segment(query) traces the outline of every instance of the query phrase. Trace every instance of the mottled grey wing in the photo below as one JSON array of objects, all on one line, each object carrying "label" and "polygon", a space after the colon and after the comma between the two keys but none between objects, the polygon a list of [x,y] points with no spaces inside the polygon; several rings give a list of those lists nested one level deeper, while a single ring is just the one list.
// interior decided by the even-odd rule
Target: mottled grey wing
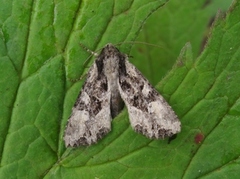
[{"label": "mottled grey wing", "polygon": [[165,100],[149,83],[135,67],[125,59],[120,65],[119,76],[119,81],[118,85],[120,94],[126,105],[128,110],[131,125],[135,131],[143,134],[149,138],[160,138],[169,137],[176,133],[180,132],[181,126],[180,122],[178,118],[172,109]]},{"label": "mottled grey wing", "polygon": [[69,119],[65,132],[64,138],[66,147],[70,146],[89,145],[95,143],[107,133],[111,130],[111,121],[110,104],[110,100],[111,94],[108,85],[106,76],[103,73],[99,74],[97,68],[96,63],[94,63],[90,70],[89,69],[87,80],[84,85],[79,95],[73,108],[72,109],[72,113]]}]

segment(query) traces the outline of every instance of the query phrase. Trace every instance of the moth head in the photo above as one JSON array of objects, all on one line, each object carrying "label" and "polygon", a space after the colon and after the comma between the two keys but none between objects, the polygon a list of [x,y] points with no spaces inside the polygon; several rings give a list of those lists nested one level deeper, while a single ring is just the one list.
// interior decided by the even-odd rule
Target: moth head
[{"label": "moth head", "polygon": [[106,45],[102,50],[100,55],[103,55],[108,58],[113,57],[119,56],[119,52],[120,54],[119,50],[110,43]]}]

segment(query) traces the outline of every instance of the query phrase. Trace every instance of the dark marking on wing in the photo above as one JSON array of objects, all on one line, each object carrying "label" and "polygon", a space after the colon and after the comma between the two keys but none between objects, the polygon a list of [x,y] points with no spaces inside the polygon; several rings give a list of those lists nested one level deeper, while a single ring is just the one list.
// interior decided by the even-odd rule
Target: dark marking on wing
[{"label": "dark marking on wing", "polygon": [[[128,97],[126,100],[127,100],[129,104],[143,111],[148,112],[148,104],[153,101],[156,101],[158,96],[159,96],[158,92],[156,91],[135,67],[133,67],[135,71],[136,75],[127,73],[128,72],[126,69],[126,63],[125,65],[121,65],[125,67],[126,74],[125,75],[124,71],[120,71],[119,82],[120,86],[123,91]],[[144,87],[151,89],[148,93],[147,95],[143,93]]]},{"label": "dark marking on wing", "polygon": [[[93,82],[89,83],[91,82],[86,81],[74,105],[74,109],[75,108],[82,111],[85,110],[85,111],[89,111],[89,114],[93,116],[97,115],[101,109],[102,109],[104,104],[102,103],[107,103],[107,101],[103,101],[102,99],[106,94],[108,90],[108,85],[106,76],[102,73],[101,75],[98,75],[97,79]],[[89,102],[87,105],[85,101],[84,102],[81,96],[84,95],[81,93],[86,93],[89,97]]]},{"label": "dark marking on wing", "polygon": [[119,61],[119,76],[126,76],[127,75],[126,68],[125,59],[126,57],[122,55],[121,54]]}]

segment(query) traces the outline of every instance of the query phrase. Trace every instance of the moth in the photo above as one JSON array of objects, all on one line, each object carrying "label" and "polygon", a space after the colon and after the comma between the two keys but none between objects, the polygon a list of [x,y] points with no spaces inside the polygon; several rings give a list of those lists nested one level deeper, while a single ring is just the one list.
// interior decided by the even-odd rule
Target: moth
[{"label": "moth", "polygon": [[128,55],[122,53],[115,47],[111,44],[107,44],[102,50],[89,70],[87,76],[85,83],[72,109],[72,113],[69,119],[65,130],[64,139],[66,147],[75,147],[81,145],[90,145],[95,143],[111,130],[111,122],[114,117],[120,113],[125,104],[128,110],[130,122],[133,129],[137,132],[142,134],[151,139],[164,139],[165,137],[169,137],[181,131],[181,123],[173,110],[165,100],[153,87],[139,71],[138,69],[128,61]]}]

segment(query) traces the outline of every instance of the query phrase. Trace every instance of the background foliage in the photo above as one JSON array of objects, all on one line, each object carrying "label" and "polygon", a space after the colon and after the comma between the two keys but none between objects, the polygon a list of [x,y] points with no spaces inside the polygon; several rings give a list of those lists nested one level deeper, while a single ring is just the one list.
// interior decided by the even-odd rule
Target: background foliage
[{"label": "background foliage", "polygon": [[[240,132],[239,127],[240,66],[239,59],[240,27],[239,23],[240,3],[236,1],[218,0],[213,1],[170,0],[165,4],[165,0],[130,0],[116,1],[110,0],[98,1],[57,0],[53,1],[37,0],[14,0],[10,1],[0,0],[0,118],[1,122],[0,131],[0,178],[160,178],[237,178],[240,172],[239,165]],[[97,144],[89,147],[81,147],[74,149],[65,149],[62,137],[65,126],[73,105],[84,80],[73,82],[72,79],[77,79],[85,74],[93,60],[87,61],[89,54],[79,46],[80,42],[93,51],[102,48],[107,42],[116,43],[136,40],[157,45],[162,48],[139,44],[134,46],[131,52],[132,43],[124,43],[118,47],[123,52],[132,56],[131,60],[167,100],[176,112],[182,122],[182,132],[170,143],[166,140],[150,140],[141,135],[134,132],[129,125],[128,115],[126,109],[113,120],[111,132]]]}]

